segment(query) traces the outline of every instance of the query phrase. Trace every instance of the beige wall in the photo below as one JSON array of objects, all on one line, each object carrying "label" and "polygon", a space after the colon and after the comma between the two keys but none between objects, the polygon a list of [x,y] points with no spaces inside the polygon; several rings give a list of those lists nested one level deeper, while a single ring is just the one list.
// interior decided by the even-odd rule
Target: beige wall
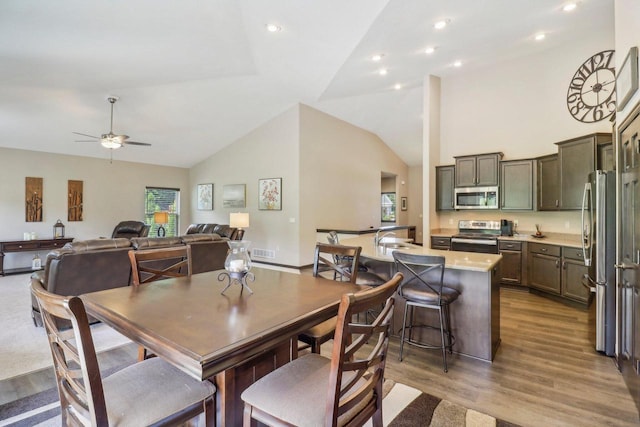
[{"label": "beige wall", "polygon": [[[51,237],[54,223],[59,219],[65,224],[65,235],[81,240],[110,236],[115,225],[122,220],[144,220],[144,191],[146,186],[180,188],[183,197],[181,205],[181,230],[185,229],[190,220],[188,169],[118,161],[109,162],[108,158],[100,159],[4,148],[0,148],[0,168],[2,175],[0,182],[0,240],[21,239],[24,232],[33,231],[41,237]],[[44,203],[43,222],[25,222],[25,177],[43,177]],[[83,180],[84,199],[83,222],[67,222],[67,190],[68,180]],[[33,254],[10,254],[5,259],[5,268],[28,265]]]},{"label": "beige wall", "polygon": [[[374,134],[302,104],[300,110],[300,219],[300,256],[301,264],[311,263],[317,228],[342,229],[365,229],[380,226],[380,206],[381,172],[396,174],[396,191],[398,200],[407,196],[408,166]],[[407,211],[399,211],[397,224],[406,225],[408,218]]]},{"label": "beige wall", "polygon": [[[300,208],[299,191],[299,107],[295,106],[263,125],[257,128],[227,147],[193,167],[190,172],[190,181],[193,223],[229,223],[229,213],[234,212],[248,212],[250,216],[250,226],[245,233],[245,240],[252,241],[251,248],[275,251],[275,258],[263,260],[270,262],[291,265],[297,265],[299,261]],[[258,181],[262,178],[282,178],[282,211],[266,211],[258,209]],[[224,184],[246,184],[246,208],[232,209],[223,207],[223,188]],[[200,183],[214,183],[214,209],[210,211],[198,211],[196,201],[196,186]]]}]

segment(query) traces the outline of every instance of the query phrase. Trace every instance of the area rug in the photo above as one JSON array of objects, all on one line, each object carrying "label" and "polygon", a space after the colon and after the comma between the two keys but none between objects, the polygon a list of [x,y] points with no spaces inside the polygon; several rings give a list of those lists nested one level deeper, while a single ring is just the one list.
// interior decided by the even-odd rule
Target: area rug
[{"label": "area rug", "polygon": [[[28,274],[0,277],[0,286],[3,292],[0,301],[0,343],[0,380],[6,379],[52,366],[51,354],[44,328],[34,326],[31,316],[30,278]],[[97,352],[99,352],[129,343],[128,339],[106,325],[100,323],[91,326],[93,337]]]},{"label": "area rug", "polygon": [[[438,398],[422,392],[406,385],[387,380],[385,384],[385,396],[383,400],[383,424],[390,427],[419,426],[450,427],[517,427],[517,426],[497,419],[493,417]],[[60,409],[58,403],[57,391],[53,388],[37,394],[0,406],[0,426],[22,427],[33,426],[47,427],[60,425]],[[365,426],[371,427],[370,420]]]}]

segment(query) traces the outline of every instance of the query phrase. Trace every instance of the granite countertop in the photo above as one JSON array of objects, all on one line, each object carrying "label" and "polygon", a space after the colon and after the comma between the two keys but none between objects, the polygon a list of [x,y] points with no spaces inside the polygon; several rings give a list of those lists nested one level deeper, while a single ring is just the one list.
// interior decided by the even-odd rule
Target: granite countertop
[{"label": "granite countertop", "polygon": [[465,270],[487,272],[494,268],[499,261],[501,260],[502,256],[497,254],[487,254],[436,250],[425,247],[404,242],[400,239],[390,238],[383,239],[383,243],[389,245],[400,244],[401,248],[393,248],[382,245],[374,248],[373,237],[369,236],[360,236],[355,238],[342,239],[342,244],[362,247],[361,256],[381,261],[393,262],[393,258],[392,254],[394,250],[398,250],[402,252],[417,254],[441,256],[445,256],[445,267],[449,269]]},{"label": "granite countertop", "polygon": [[357,230],[358,229],[330,229],[320,228],[316,229],[316,232],[321,233],[326,233],[334,231],[340,234],[353,234],[357,235],[375,233],[381,229],[389,231],[415,228],[417,226],[409,225],[391,225],[387,226],[383,226],[376,228],[369,228]]},{"label": "granite countertop", "polygon": [[[531,242],[579,248],[581,248],[581,244],[580,235],[576,234],[554,233],[545,233],[542,238],[533,237],[534,231],[518,233],[511,236],[498,236],[498,240],[509,241]],[[458,233],[458,229],[433,229],[431,232],[431,236],[436,237],[450,237]]]}]

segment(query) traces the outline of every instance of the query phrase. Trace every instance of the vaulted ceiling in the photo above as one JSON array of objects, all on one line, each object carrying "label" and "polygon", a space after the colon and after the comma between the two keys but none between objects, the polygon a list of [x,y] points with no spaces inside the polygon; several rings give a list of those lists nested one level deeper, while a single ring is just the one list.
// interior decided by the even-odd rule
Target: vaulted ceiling
[{"label": "vaulted ceiling", "polygon": [[[193,166],[300,101],[375,133],[409,165],[421,164],[422,124],[422,82],[425,75],[448,76],[557,47],[576,40],[588,32],[613,32],[613,0],[581,0],[574,12],[563,13],[561,0],[225,0],[160,2],[155,0],[3,0],[0,5],[0,146],[104,158],[111,154],[97,142],[77,142],[73,131],[98,136],[109,131],[109,95],[120,97],[115,105],[113,130],[153,147],[126,146],[113,152],[114,159],[184,167]],[[449,25],[437,31],[433,23],[445,19]],[[533,37],[540,32],[547,33],[544,41],[536,42]],[[267,32],[267,23],[279,26],[280,31]],[[428,46],[437,48],[433,54],[424,53]],[[383,54],[379,61],[372,60],[373,54]],[[460,59],[462,67],[451,65]]]}]

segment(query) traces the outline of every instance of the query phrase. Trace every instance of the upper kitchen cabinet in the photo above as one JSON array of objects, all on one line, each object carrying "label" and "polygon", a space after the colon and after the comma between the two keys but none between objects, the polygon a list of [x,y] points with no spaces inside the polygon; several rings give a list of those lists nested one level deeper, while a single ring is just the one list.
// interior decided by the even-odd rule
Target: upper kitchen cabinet
[{"label": "upper kitchen cabinet", "polygon": [[558,147],[559,184],[560,190],[559,195],[558,208],[562,210],[577,210],[581,208],[582,202],[584,185],[588,178],[588,174],[596,169],[596,150],[599,145],[613,142],[611,133],[597,133],[557,143]]},{"label": "upper kitchen cabinet", "polygon": [[436,211],[443,211],[454,210],[454,193],[455,173],[455,169],[454,165],[449,165],[445,166],[436,166]]},{"label": "upper kitchen cabinet", "polygon": [[527,160],[522,160],[504,161],[500,162],[500,185],[501,191],[500,196],[501,200],[500,205],[501,209],[506,210],[534,210],[534,160],[529,159]]},{"label": "upper kitchen cabinet", "polygon": [[557,210],[559,206],[559,177],[558,154],[544,156],[537,159],[537,192],[538,210]]},{"label": "upper kitchen cabinet", "polygon": [[499,162],[504,154],[501,153],[491,153],[471,156],[463,156],[455,157],[455,187],[492,186],[497,186],[499,179]]}]

